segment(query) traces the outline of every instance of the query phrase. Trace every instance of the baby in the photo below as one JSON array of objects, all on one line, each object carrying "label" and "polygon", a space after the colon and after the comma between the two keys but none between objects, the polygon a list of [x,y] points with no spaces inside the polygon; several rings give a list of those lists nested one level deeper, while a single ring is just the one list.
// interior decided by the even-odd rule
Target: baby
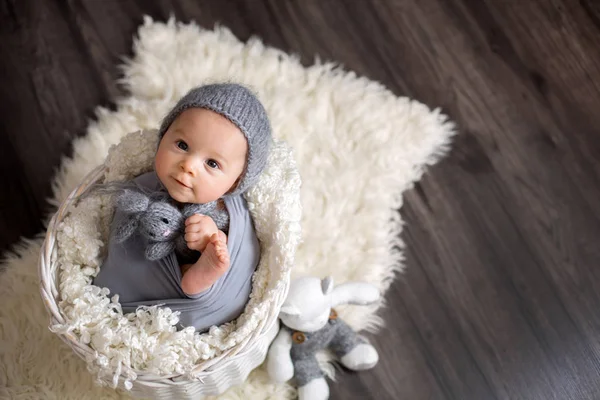
[{"label": "baby", "polygon": [[195,262],[180,264],[174,251],[159,260],[150,260],[144,256],[146,241],[138,232],[122,242],[114,238],[115,228],[122,224],[127,215],[117,209],[112,225],[107,257],[93,283],[98,286],[110,288],[111,294],[118,294],[124,312],[133,312],[138,306],[163,304],[180,313],[181,326],[191,325],[200,331],[238,317],[248,299],[251,289],[251,278],[260,257],[259,245],[243,193],[256,182],[266,165],[271,139],[270,125],[264,108],[255,96],[245,87],[235,84],[212,84],[193,89],[182,98],[164,119],[158,132],[160,140],[154,161],[154,171],[142,175],[134,179],[135,184],[151,193],[167,194],[175,207],[184,208],[191,203],[207,206],[212,215],[194,214],[185,220],[185,242],[188,248],[200,252],[200,256]]}]

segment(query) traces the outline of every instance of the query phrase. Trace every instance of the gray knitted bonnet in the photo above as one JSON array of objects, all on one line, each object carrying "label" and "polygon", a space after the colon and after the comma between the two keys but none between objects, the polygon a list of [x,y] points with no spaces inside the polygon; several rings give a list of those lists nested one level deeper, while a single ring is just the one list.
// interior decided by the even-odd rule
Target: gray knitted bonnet
[{"label": "gray knitted bonnet", "polygon": [[211,110],[225,117],[237,126],[246,137],[248,145],[248,150],[246,167],[236,189],[227,195],[241,194],[257,182],[266,165],[271,142],[271,129],[267,114],[263,106],[255,95],[248,89],[241,85],[233,83],[221,83],[201,86],[190,90],[185,96],[181,98],[175,106],[163,120],[159,132],[159,137],[162,138],[174,120],[185,110],[191,108],[203,108]]}]

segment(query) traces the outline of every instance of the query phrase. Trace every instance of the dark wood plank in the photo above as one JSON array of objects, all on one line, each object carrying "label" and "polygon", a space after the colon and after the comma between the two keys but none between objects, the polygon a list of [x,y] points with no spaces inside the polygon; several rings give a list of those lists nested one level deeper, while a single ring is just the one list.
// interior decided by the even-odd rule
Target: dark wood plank
[{"label": "dark wood plank", "polygon": [[[599,283],[593,267],[598,259],[597,251],[577,252],[575,237],[592,242],[598,238],[597,206],[588,202],[581,189],[588,193],[598,191],[597,175],[593,169],[581,169],[587,160],[575,141],[580,139],[588,143],[594,140],[594,131],[588,126],[586,133],[574,138],[560,128],[560,118],[573,119],[573,106],[558,99],[553,105],[540,94],[540,74],[532,74],[504,34],[504,25],[496,25],[490,15],[500,15],[499,9],[487,10],[478,2],[443,8],[439,2],[420,2],[426,10],[410,19],[415,25],[429,27],[440,73],[446,72],[455,92],[446,106],[464,130],[452,157],[423,182],[420,199],[413,193],[408,196],[408,211],[421,202],[419,216],[409,227],[426,223],[434,239],[428,248],[430,252],[425,267],[431,276],[443,280],[435,287],[453,308],[454,315],[478,363],[501,398],[595,398],[598,389],[591,384],[598,376],[598,352],[593,337],[597,330],[586,337],[583,331],[586,326],[597,326],[593,305],[599,302],[593,288]],[[535,23],[536,9],[528,13],[520,7],[523,33]],[[444,23],[432,21],[431,5],[444,14]],[[427,239],[422,238],[408,247],[412,250]],[[443,97],[442,88],[426,87]],[[547,93],[555,89],[546,81],[543,85]],[[552,26],[545,26],[545,35],[553,35]],[[519,31],[512,18],[509,31]],[[402,27],[409,32],[418,28],[409,24]],[[598,53],[594,49],[595,61],[590,67],[598,66]],[[597,90],[589,101],[599,102]],[[440,25],[448,40],[441,38]],[[493,32],[493,41],[489,41],[489,29]],[[586,294],[583,299],[579,294],[583,288]],[[568,173],[577,167],[577,175]],[[421,74],[417,69],[410,76]]]},{"label": "dark wood plank", "polygon": [[61,156],[70,154],[70,141],[83,133],[96,105],[108,102],[108,95],[83,50],[87,47],[77,42],[81,36],[72,32],[60,8],[61,2],[7,1],[2,2],[2,20],[8,22],[0,28],[0,48],[3,83],[0,90],[0,112],[3,117],[1,146],[3,154],[2,178],[9,189],[2,194],[2,238],[0,249],[4,250],[22,235],[30,236],[41,231],[41,219],[49,210],[45,201],[51,194],[51,179],[59,165]]},{"label": "dark wood plank", "polygon": [[[587,220],[578,218],[577,227],[589,241],[597,237],[597,220],[588,218],[594,214],[580,194],[565,197],[565,193],[578,193],[578,185],[564,171],[567,167],[556,153],[568,154],[573,149],[546,136],[548,131],[568,144],[569,137],[557,128],[553,129],[555,116],[560,109],[550,109],[534,92],[536,86],[527,80],[526,68],[515,68],[509,54],[493,63],[498,48],[492,44],[488,50],[480,30],[469,22],[470,15],[449,6],[448,13],[457,19],[455,26],[444,24],[445,34],[475,46],[475,51],[453,47],[461,58],[448,55],[440,59],[445,71],[452,71],[451,81],[456,82],[459,93],[448,106],[454,112],[465,132],[458,144],[453,158],[468,174],[447,164],[435,171],[436,183],[430,187],[423,185],[427,203],[433,210],[430,229],[440,240],[433,253],[442,253],[452,261],[427,267],[435,277],[450,276],[453,280],[438,289],[453,296],[447,300],[455,306],[462,302],[467,308],[456,316],[464,325],[479,361],[503,398],[591,398],[595,390],[580,383],[597,376],[597,353],[581,334],[580,327],[571,320],[573,310],[565,310],[565,301],[581,307],[581,299],[573,297],[574,291],[561,298],[554,292],[560,287],[568,291],[568,281],[552,282],[545,269],[553,265],[567,273],[589,280],[595,254],[576,265],[566,265],[557,245],[571,245],[569,236],[557,238],[555,232],[573,216],[573,209],[580,210]],[[516,380],[510,375],[534,360],[535,374],[523,373]],[[595,177],[589,176],[581,184],[596,190]],[[478,288],[477,293],[456,293],[457,288]],[[511,360],[517,353],[505,350],[510,346],[526,350]],[[587,300],[597,305],[597,297],[591,293]],[[568,157],[575,162],[582,160],[579,154]],[[447,218],[452,219],[444,229],[440,224]],[[480,24],[495,29],[488,19]],[[470,79],[478,82],[476,91],[469,83]],[[531,20],[533,15],[524,15],[523,20]],[[549,383],[540,387],[539,379]],[[494,363],[494,354],[501,363]],[[598,280],[591,280],[590,287]]]},{"label": "dark wood plank", "polygon": [[23,235],[30,236],[40,230],[52,176],[62,154],[69,154],[71,139],[82,135],[96,105],[107,106],[124,91],[117,85],[119,57],[131,54],[132,38],[145,13],[161,21],[172,15],[184,22],[195,20],[207,28],[221,22],[243,40],[255,34],[268,44],[299,55],[304,64],[312,63],[316,54],[322,59],[335,60],[362,75],[382,82],[398,94],[410,96],[433,106],[442,106],[462,130],[449,158],[434,168],[407,196],[402,212],[407,223],[405,231],[407,273],[394,283],[387,295],[388,307],[382,312],[388,326],[371,338],[383,355],[379,367],[362,373],[341,372],[331,386],[333,399],[600,399],[599,367],[600,299],[596,289],[600,284],[598,240],[600,236],[600,141],[598,136],[600,96],[600,5],[592,0],[538,0],[526,2],[507,0],[365,0],[255,1],[79,0],[41,2],[5,0],[0,4],[0,75],[4,80],[0,88],[0,165],[6,188],[0,194],[0,252]]}]

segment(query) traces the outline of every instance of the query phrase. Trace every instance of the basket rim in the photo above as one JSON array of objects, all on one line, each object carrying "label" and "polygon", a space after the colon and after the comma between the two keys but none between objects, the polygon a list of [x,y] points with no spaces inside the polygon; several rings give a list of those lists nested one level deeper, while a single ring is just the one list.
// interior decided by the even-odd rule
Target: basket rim
[{"label": "basket rim", "polygon": [[[61,204],[50,220],[44,239],[38,261],[39,290],[45,307],[49,315],[50,322],[49,329],[58,336],[81,358],[86,362],[86,355],[94,355],[98,353],[90,345],[81,343],[77,339],[76,335],[70,332],[56,332],[51,329],[53,325],[64,323],[66,319],[61,309],[58,305],[61,293],[56,284],[59,280],[56,232],[59,225],[68,214],[71,208],[89,188],[94,183],[104,176],[109,167],[104,162],[92,169],[84,178],[77,187],[73,189]],[[158,382],[168,385],[178,385],[188,381],[200,381],[208,375],[215,374],[222,371],[241,358],[249,354],[259,339],[269,334],[269,330],[278,322],[278,311],[283,303],[289,289],[290,281],[290,270],[282,275],[281,281],[271,290],[278,290],[273,299],[268,301],[268,311],[266,317],[261,319],[255,329],[239,343],[215,357],[197,362],[191,372],[183,374],[175,373],[164,375],[158,375],[141,370],[130,368],[137,376],[136,382],[143,384],[155,386]],[[127,379],[123,371],[120,376],[123,380]]]}]

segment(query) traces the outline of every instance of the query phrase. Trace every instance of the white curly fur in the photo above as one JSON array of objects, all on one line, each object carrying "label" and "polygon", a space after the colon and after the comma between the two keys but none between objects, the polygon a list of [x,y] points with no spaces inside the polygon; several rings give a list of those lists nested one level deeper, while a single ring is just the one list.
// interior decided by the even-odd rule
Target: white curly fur
[{"label": "white curly fur", "polygon": [[[304,240],[299,246],[292,275],[333,276],[338,283],[354,280],[371,282],[384,292],[402,265],[401,219],[397,210],[402,204],[401,194],[420,178],[428,165],[433,165],[447,150],[455,128],[440,112],[410,99],[397,97],[381,85],[329,63],[303,67],[297,58],[265,45],[256,37],[243,44],[224,27],[206,31],[194,24],[160,23],[147,18],[139,30],[134,46],[134,57],[124,65],[122,83],[130,93],[117,101],[116,111],[100,108],[86,135],[74,141],[73,158],[65,159],[55,181],[53,204],[58,205],[91,169],[103,162],[111,145],[119,142],[127,132],[156,128],[163,115],[188,88],[203,82],[229,80],[247,84],[255,90],[268,111],[277,138],[285,140],[293,149],[302,180],[301,197],[304,210],[301,222]],[[95,387],[81,360],[48,329],[47,314],[39,298],[36,264],[41,242],[39,238],[32,241],[24,240],[5,264],[7,270],[0,274],[0,321],[4,349],[0,356],[0,395],[10,398],[54,398],[69,399],[124,398],[123,394]],[[294,393],[288,385],[275,385],[269,382],[263,369],[252,372],[246,384],[230,389],[220,398],[233,400],[282,399],[293,398]],[[357,330],[375,326],[380,322],[375,313],[378,307],[350,307],[340,310],[341,317]],[[96,260],[97,254],[80,252],[85,261]]]}]

